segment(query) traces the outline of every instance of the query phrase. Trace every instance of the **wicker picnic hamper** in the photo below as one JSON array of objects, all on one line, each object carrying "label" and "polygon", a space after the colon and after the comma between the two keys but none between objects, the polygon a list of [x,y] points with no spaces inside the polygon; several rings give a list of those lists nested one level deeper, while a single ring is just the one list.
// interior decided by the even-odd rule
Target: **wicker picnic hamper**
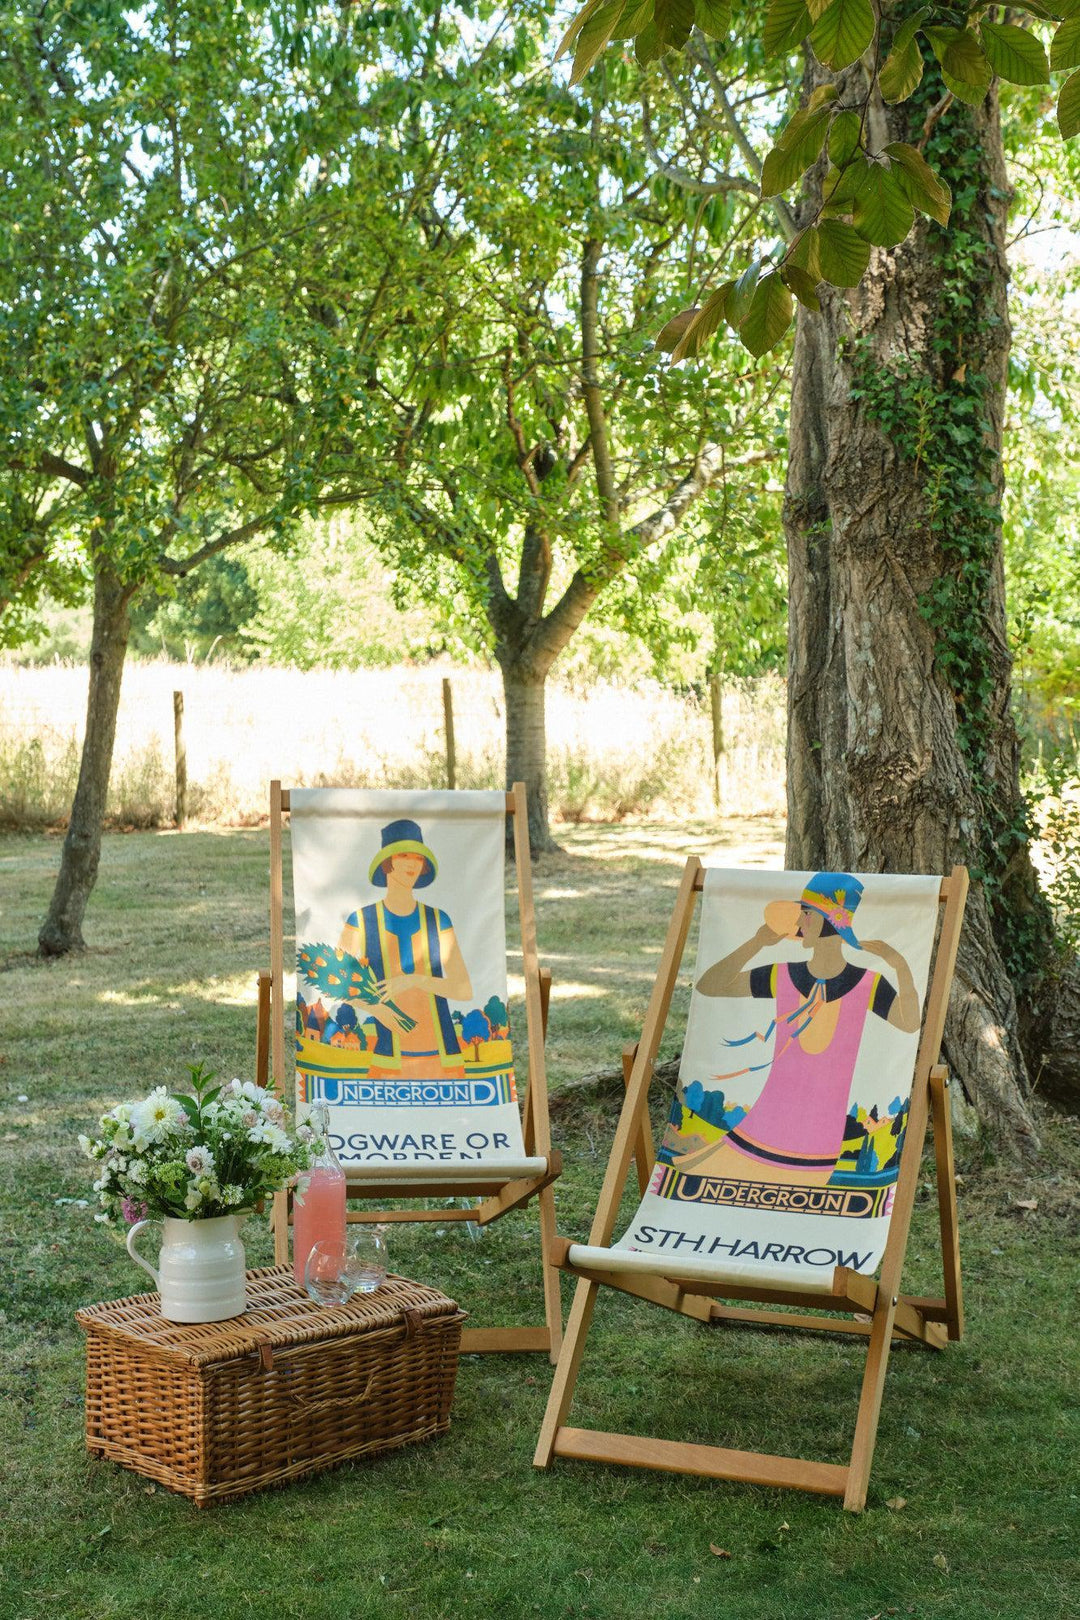
[{"label": "wicker picnic hamper", "polygon": [[315,1306],[284,1266],[248,1272],[246,1312],[233,1320],[194,1325],[164,1321],[156,1292],[80,1309],[76,1319],[87,1335],[86,1441],[89,1449],[182,1493],[200,1506],[444,1433],[448,1425],[464,1314],[453,1301],[423,1285],[393,1275],[374,1294],[354,1296],[345,1306]]}]

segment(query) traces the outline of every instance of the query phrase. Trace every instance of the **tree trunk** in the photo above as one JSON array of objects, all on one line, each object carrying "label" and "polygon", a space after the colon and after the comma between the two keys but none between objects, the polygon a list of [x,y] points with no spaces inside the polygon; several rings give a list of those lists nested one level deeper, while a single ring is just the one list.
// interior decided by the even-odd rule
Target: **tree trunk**
[{"label": "tree trunk", "polygon": [[502,673],[505,704],[506,766],[506,789],[519,781],[524,783],[527,793],[529,838],[532,854],[559,848],[551,834],[548,816],[545,713],[545,691],[546,671],[539,673],[531,664],[500,647],[498,655]]},{"label": "tree trunk", "polygon": [[108,565],[99,561],[95,571],[93,627],[86,726],[78,782],[63,848],[60,869],[47,916],[38,936],[40,954],[51,957],[85,949],[81,924],[97,875],[123,670],[129,635],[129,606],[134,588],[122,582]]},{"label": "tree trunk", "polygon": [[[1001,446],[1009,340],[1004,239],[1008,198],[996,94],[975,110],[954,102],[933,129],[926,155],[954,188],[954,213],[946,232],[924,219],[896,250],[875,250],[864,283],[850,294],[822,287],[822,315],[799,314],[794,360],[790,458],[785,505],[790,572],[788,862],[793,868],[945,872],[955,863],[968,864],[974,876],[946,1030],[946,1056],[984,1122],[1003,1146],[1031,1152],[1039,1145],[1028,1106],[1029,1070],[1044,1030],[1043,989],[1052,955],[1051,921],[1028,855],[1028,817],[1019,786],[1019,745],[1011,713],[1000,524]],[[942,84],[931,61],[922,90],[910,103],[871,111],[873,148],[897,139],[917,145]]]}]

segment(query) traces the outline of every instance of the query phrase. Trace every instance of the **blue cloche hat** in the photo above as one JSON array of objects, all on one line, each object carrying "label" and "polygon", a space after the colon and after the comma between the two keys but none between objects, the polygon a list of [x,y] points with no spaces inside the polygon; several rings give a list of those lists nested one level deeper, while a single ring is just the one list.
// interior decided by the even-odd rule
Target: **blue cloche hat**
[{"label": "blue cloche hat", "polygon": [[424,888],[433,882],[438,870],[436,856],[424,842],[421,829],[418,823],[407,819],[400,819],[390,823],[381,829],[381,849],[374,858],[369,869],[369,880],[377,887],[386,888],[387,879],[382,867],[384,862],[396,855],[411,854],[422,856],[427,864],[417,879],[415,888]]},{"label": "blue cloche hat", "polygon": [[854,913],[862,896],[863,886],[858,879],[846,873],[825,872],[816,874],[801,894],[801,904],[818,912],[828,921],[843,940],[857,948],[860,944],[851,925]]}]

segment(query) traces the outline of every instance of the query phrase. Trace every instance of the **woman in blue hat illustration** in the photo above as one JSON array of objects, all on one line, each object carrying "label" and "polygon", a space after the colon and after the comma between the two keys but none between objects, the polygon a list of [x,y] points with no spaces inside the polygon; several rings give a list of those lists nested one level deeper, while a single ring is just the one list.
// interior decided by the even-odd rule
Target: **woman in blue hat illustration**
[{"label": "woman in blue hat illustration", "polygon": [[416,1023],[406,1034],[390,1016],[385,1020],[386,1040],[393,1042],[402,1078],[464,1078],[465,1070],[460,1043],[447,1000],[464,1001],[472,996],[471,978],[459,949],[451,919],[443,910],[416,900],[414,892],[432,884],[439,868],[435,854],[425,843],[419,824],[403,818],[381,828],[381,848],[370,864],[369,879],[376,888],[386,890],[385,896],[348,916],[338,946],[371,963],[384,1001],[408,1014]]},{"label": "woman in blue hat illustration", "polygon": [[[797,901],[776,901],[765,907],[765,922],[751,938],[706,970],[697,983],[698,992],[710,997],[753,997],[774,1002],[774,1019],[767,1029],[726,1044],[741,1047],[776,1036],[772,1062],[754,1063],[714,1079],[728,1080],[768,1067],[764,1088],[741,1121],[719,1142],[673,1160],[675,1168],[698,1175],[725,1175],[745,1180],[824,1185],[834,1171],[842,1146],[853,1073],[867,1016],[873,1014],[901,1030],[916,1032],[920,1024],[919,998],[909,966],[901,954],[883,941],[857,939],[851,923],[863,892],[860,881],[847,873],[818,873]],[[754,955],[786,938],[796,939],[809,954],[807,961],[779,961],[746,970]],[[844,942],[879,958],[897,981],[850,963],[843,953]]]}]

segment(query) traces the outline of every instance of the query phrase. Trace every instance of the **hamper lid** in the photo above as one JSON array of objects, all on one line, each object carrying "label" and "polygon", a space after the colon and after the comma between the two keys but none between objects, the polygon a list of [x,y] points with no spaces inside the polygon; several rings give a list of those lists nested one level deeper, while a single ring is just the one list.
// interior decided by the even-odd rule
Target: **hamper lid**
[{"label": "hamper lid", "polygon": [[403,1326],[411,1332],[430,1319],[464,1317],[456,1302],[430,1287],[400,1276],[388,1275],[384,1284],[370,1294],[355,1294],[345,1305],[317,1306],[294,1280],[290,1267],[269,1267],[247,1272],[247,1308],[242,1315],[223,1321],[194,1324],[167,1321],[160,1315],[160,1294],[153,1292],[85,1307],[76,1312],[76,1321],[84,1330],[141,1343],[149,1350],[197,1367],[239,1359],[261,1349],[346,1337]]}]

